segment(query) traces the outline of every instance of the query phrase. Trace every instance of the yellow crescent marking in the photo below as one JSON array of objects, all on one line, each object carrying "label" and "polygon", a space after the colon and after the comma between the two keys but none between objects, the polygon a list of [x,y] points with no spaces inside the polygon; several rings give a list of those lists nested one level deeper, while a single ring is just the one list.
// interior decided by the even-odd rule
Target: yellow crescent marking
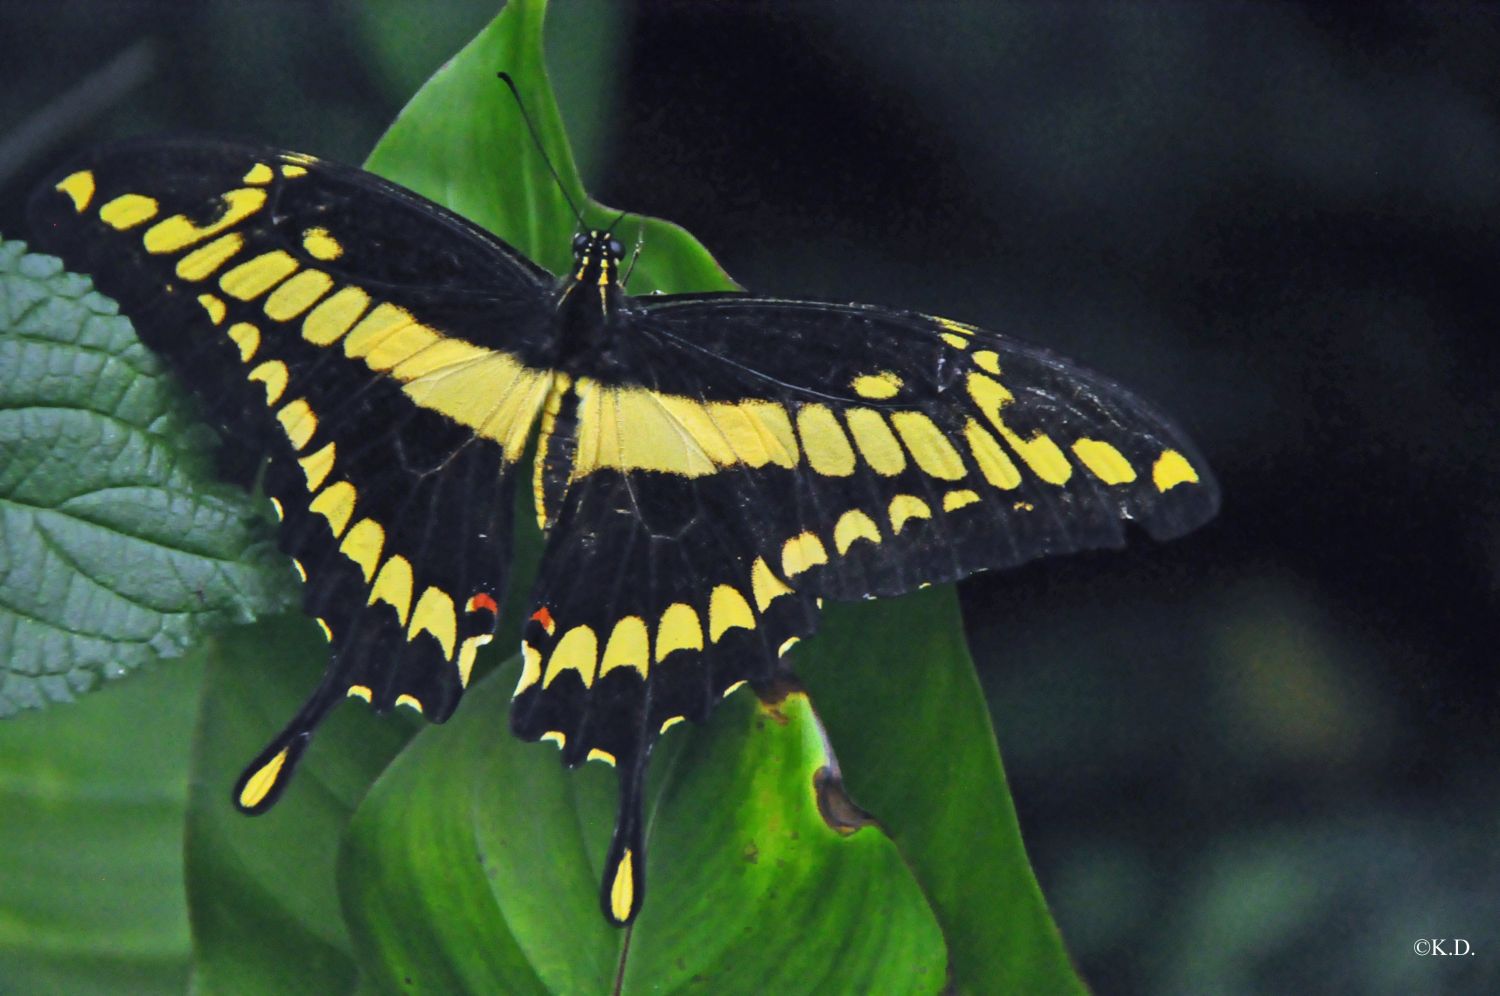
[{"label": "yellow crescent marking", "polygon": [[346,693],[346,697],[353,697],[362,699],[367,703],[372,703],[373,699],[373,695],[372,691],[369,687],[361,685],[354,685],[349,687]]},{"label": "yellow crescent marking", "polygon": [[1105,484],[1116,485],[1133,482],[1137,476],[1135,470],[1121,453],[1111,443],[1087,438],[1081,438],[1072,444],[1073,452],[1090,472]]},{"label": "yellow crescent marking", "polygon": [[697,612],[690,606],[684,603],[673,603],[663,613],[658,626],[655,644],[655,660],[659,663],[670,654],[679,650],[700,650],[704,647],[701,623]]},{"label": "yellow crescent marking", "polygon": [[793,590],[776,576],[763,558],[758,557],[754,563],[751,572],[752,592],[757,610],[763,612],[775,598],[792,594]]},{"label": "yellow crescent marking", "polygon": [[585,760],[592,761],[601,761],[614,768],[618,762],[614,754],[595,748],[589,750]]},{"label": "yellow crescent marking", "polygon": [[158,213],[159,205],[155,199],[142,195],[129,193],[118,196],[102,206],[99,212],[100,219],[117,230],[126,230],[148,221]]},{"label": "yellow crescent marking", "polygon": [[92,171],[82,170],[69,175],[57,184],[54,189],[69,196],[77,213],[82,213],[91,203],[95,190],[95,181]]},{"label": "yellow crescent marking", "polygon": [[601,677],[617,667],[630,667],[636,669],[643,678],[647,676],[649,668],[649,642],[647,625],[644,619],[637,615],[629,615],[621,618],[615,623],[605,649],[600,669]]},{"label": "yellow crescent marking", "polygon": [[883,540],[876,524],[864,511],[853,509],[843,513],[835,526],[834,541],[836,549],[840,555],[845,555],[856,540],[863,539],[878,544]]},{"label": "yellow crescent marking", "polygon": [[442,648],[445,659],[452,659],[457,641],[457,619],[454,601],[448,593],[434,586],[429,586],[423,592],[413,609],[407,639],[412,640],[421,632],[428,632],[435,638]]},{"label": "yellow crescent marking", "polygon": [[226,305],[221,299],[211,294],[200,294],[196,299],[208,316],[212,324],[217,325],[221,324],[226,316]]},{"label": "yellow crescent marking", "polygon": [[520,694],[528,688],[534,685],[542,678],[542,656],[540,651],[529,643],[523,642],[522,647],[523,671],[512,697]]},{"label": "yellow crescent marking", "polygon": [[1159,456],[1153,467],[1153,482],[1158,490],[1163,493],[1180,484],[1187,483],[1199,483],[1199,475],[1182,454],[1177,451],[1168,449]]},{"label": "yellow crescent marking", "polygon": [[966,489],[960,489],[947,491],[943,498],[943,511],[952,512],[972,504],[978,503],[981,499],[976,492]]},{"label": "yellow crescent marking", "polygon": [[297,558],[293,558],[292,563],[295,570],[298,575],[301,582],[306,583],[308,578],[307,571],[301,562]]},{"label": "yellow crescent marking", "polygon": [[382,551],[385,537],[383,527],[371,519],[365,518],[354,524],[345,536],[339,548],[343,554],[361,568],[364,579],[368,583],[373,576]]},{"label": "yellow crescent marking", "polygon": [[727,698],[742,687],[746,685],[747,681],[742,679],[737,681],[726,687],[720,698]]},{"label": "yellow crescent marking", "polygon": [[241,807],[248,809],[253,808],[263,801],[276,784],[289,754],[289,748],[284,747],[248,779],[238,798]]},{"label": "yellow crescent marking", "polygon": [[564,748],[566,744],[566,734],[558,731],[549,731],[542,734],[539,740],[556,744],[560,750]]},{"label": "yellow crescent marking", "polygon": [[198,226],[183,215],[176,215],[155,224],[144,233],[143,243],[148,252],[154,255],[176,252],[221,233],[258,211],[264,206],[267,196],[264,190],[253,188],[242,188],[229,191],[221,197],[226,209],[218,220],[204,226]]},{"label": "yellow crescent marking", "polygon": [[461,686],[466,688],[470,680],[478,649],[494,640],[492,634],[481,634],[464,639],[460,645],[456,665],[458,670]]},{"label": "yellow crescent marking", "polygon": [[323,485],[335,462],[336,446],[335,442],[329,442],[311,455],[299,458],[298,462],[305,476],[308,492],[315,492]]},{"label": "yellow crescent marking", "polygon": [[326,639],[330,644],[334,639],[334,635],[332,629],[325,619],[319,617],[314,619]]},{"label": "yellow crescent marking", "polygon": [[323,516],[328,522],[332,535],[336,538],[342,534],[354,509],[357,493],[353,485],[346,481],[339,481],[329,486],[314,497],[309,504],[309,511]]},{"label": "yellow crescent marking", "polygon": [[253,368],[248,375],[248,380],[262,382],[265,388],[267,406],[273,404],[280,398],[286,387],[289,375],[287,367],[280,361],[273,360],[262,363]]},{"label": "yellow crescent marking", "polygon": [[395,609],[398,620],[405,626],[410,613],[413,582],[412,569],[409,561],[399,554],[392,556],[384,562],[374,580],[367,603],[372,606],[379,602],[385,602]]},{"label": "yellow crescent marking", "polygon": [[803,532],[785,542],[782,551],[782,574],[790,579],[816,565],[829,563],[827,553],[822,541],[812,532]]},{"label": "yellow crescent marking", "polygon": [[591,687],[595,678],[598,661],[598,641],[594,630],[586,625],[577,625],[570,629],[558,640],[547,662],[546,671],[543,681],[543,688],[548,687],[563,671],[571,669],[577,671],[585,687]]},{"label": "yellow crescent marking", "polygon": [[755,620],[748,603],[742,594],[735,587],[721,583],[714,588],[710,598],[709,615],[709,641],[716,643],[729,630],[735,628],[754,629]]},{"label": "yellow crescent marking", "polygon": [[925,501],[913,495],[899,494],[892,499],[889,505],[888,512],[893,532],[899,534],[907,521],[913,519],[930,519],[932,514],[930,508]]},{"label": "yellow crescent marking", "polygon": [[661,725],[659,729],[659,735],[664,733],[672,727],[684,721],[684,716],[674,716],[665,720]]},{"label": "yellow crescent marking", "polygon": [[409,707],[421,715],[424,711],[422,703],[414,697],[408,694],[402,694],[397,697],[395,701],[395,705]]},{"label": "yellow crescent marking", "polygon": [[283,521],[285,517],[284,509],[281,502],[272,495],[269,500],[273,507],[276,518],[278,522]]},{"label": "yellow crescent marking", "polygon": [[257,327],[249,323],[239,322],[232,325],[227,331],[228,336],[235,343],[239,350],[241,362],[248,362],[257,352],[260,342],[260,334]]},{"label": "yellow crescent marking", "polygon": [[793,636],[782,642],[778,649],[778,657],[785,656],[790,649],[800,642],[800,638]]},{"label": "yellow crescent marking", "polygon": [[276,417],[293,448],[300,451],[309,443],[318,426],[318,420],[305,398],[299,398],[288,403],[276,412]]}]

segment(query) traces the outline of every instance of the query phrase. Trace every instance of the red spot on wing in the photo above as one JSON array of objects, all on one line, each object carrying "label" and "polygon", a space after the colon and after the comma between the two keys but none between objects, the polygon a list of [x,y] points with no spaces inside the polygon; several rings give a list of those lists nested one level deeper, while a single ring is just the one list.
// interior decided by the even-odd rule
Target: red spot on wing
[{"label": "red spot on wing", "polygon": [[542,626],[549,636],[553,634],[555,629],[555,623],[551,614],[547,607],[543,606],[536,611],[530,618],[532,621],[536,621]]},{"label": "red spot on wing", "polygon": [[469,612],[482,611],[487,611],[497,616],[499,607],[494,599],[487,593],[480,592],[473,595],[469,601],[467,607]]}]

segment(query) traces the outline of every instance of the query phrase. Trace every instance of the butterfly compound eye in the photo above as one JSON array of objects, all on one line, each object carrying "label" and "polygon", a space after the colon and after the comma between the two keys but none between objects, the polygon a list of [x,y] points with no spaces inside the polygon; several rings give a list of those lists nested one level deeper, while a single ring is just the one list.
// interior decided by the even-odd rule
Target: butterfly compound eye
[{"label": "butterfly compound eye", "polygon": [[588,235],[583,233],[579,233],[575,235],[572,244],[572,250],[576,256],[582,253],[589,246],[590,239]]},{"label": "butterfly compound eye", "polygon": [[617,239],[610,239],[608,246],[608,252],[614,258],[618,259],[622,257],[623,253],[623,246]]}]

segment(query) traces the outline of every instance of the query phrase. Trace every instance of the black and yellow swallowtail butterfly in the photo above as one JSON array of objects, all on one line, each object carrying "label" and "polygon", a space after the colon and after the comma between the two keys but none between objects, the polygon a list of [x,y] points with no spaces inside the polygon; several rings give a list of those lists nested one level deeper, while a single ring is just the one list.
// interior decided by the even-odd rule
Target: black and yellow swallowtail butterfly
[{"label": "black and yellow swallowtail butterfly", "polygon": [[277,150],[203,142],[151,141],[119,145],[82,158],[43,185],[30,206],[36,241],[117,299],[145,342],[167,358],[233,444],[270,455],[264,485],[281,513],[280,543],[306,577],[304,605],[331,639],[331,660],[316,691],[234,787],[236,805],[253,814],[273,805],[320,720],[344,697],[359,697],[380,713],[403,704],[440,723],[454,711],[479,649],[494,633],[507,579],[514,489],[524,454],[536,435],[531,490],[547,542],[523,639],[524,670],[512,706],[512,730],[523,739],[556,741],[567,765],[598,758],[618,767],[621,799],[601,890],[604,913],[618,924],[633,919],[645,894],[640,793],[654,741],[681,719],[700,721],[734,688],[778,676],[790,646],[815,630],[820,600],[886,596],[1047,555],[1122,544],[1127,520],[1161,540],[1185,533],[1213,515],[1218,495],[1206,466],[1176,427],[1122,388],[1045,351],[957,321],[877,308],[716,293],[632,298],[620,285],[621,246],[605,231],[577,235],[574,270],[558,278],[452,212],[363,171]]}]

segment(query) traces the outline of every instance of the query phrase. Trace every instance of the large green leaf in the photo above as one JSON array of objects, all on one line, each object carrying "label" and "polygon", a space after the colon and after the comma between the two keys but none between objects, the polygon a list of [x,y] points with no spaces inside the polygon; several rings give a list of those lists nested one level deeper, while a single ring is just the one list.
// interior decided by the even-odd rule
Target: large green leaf
[{"label": "large green leaf", "polygon": [[249,496],[239,489],[212,483],[205,434],[192,431],[166,375],[110,301],[51,257],[24,254],[20,243],[0,243],[0,716],[70,698],[105,678],[118,677],[153,659],[180,655],[212,622],[241,621],[289,606],[295,583]]},{"label": "large green leaf", "polygon": [[182,824],[187,792],[187,756],[201,674],[201,654],[165,666],[146,665],[132,681],[114,683],[69,708],[31,714],[0,725],[0,987],[0,992],[90,994],[181,992],[188,974],[189,934],[182,880]]}]

